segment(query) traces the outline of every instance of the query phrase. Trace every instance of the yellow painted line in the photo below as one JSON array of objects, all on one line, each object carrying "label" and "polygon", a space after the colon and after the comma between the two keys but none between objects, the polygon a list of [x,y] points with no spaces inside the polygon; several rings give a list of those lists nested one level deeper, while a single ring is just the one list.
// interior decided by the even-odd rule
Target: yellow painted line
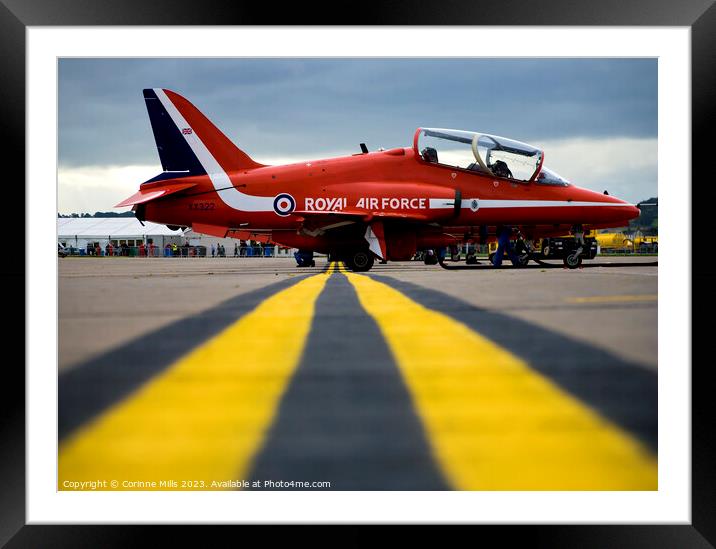
[{"label": "yellow painted line", "polygon": [[533,370],[522,360],[464,325],[443,314],[427,309],[388,286],[365,276],[345,272],[357,292],[361,304],[376,321],[391,349],[423,422],[437,461],[453,487],[465,490],[657,490],[657,461],[652,453],[622,430]]},{"label": "yellow painted line", "polygon": [[636,295],[623,295],[601,296],[578,297],[568,298],[566,301],[573,303],[603,303],[626,302],[641,302],[658,301],[658,294],[638,294]]},{"label": "yellow painted line", "polygon": [[[315,302],[329,276],[317,274],[273,295],[225,330],[172,365],[168,370],[116,405],[60,445],[59,453],[58,489],[68,489],[66,482],[118,481],[117,489],[216,489],[233,487],[229,485],[212,486],[210,482],[243,479],[276,413],[279,401],[301,357],[314,314]],[[157,486],[124,486],[125,481],[157,482]],[[165,485],[171,480],[178,485]]]}]

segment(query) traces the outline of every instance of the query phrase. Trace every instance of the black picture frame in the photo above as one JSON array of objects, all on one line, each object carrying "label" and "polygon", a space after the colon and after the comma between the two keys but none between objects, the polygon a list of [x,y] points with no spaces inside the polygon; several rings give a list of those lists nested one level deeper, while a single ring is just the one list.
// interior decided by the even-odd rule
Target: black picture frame
[{"label": "black picture frame", "polygon": [[[691,28],[692,78],[692,181],[704,181],[700,187],[692,186],[692,216],[692,227],[685,227],[683,232],[708,236],[705,221],[713,205],[714,185],[706,169],[712,155],[706,149],[712,140],[707,132],[715,121],[713,102],[716,95],[716,7],[711,0],[666,1],[626,0],[575,3],[565,0],[542,2],[507,0],[496,2],[457,0],[429,4],[394,1],[388,5],[286,4],[279,10],[270,5],[247,5],[229,1],[202,2],[200,7],[186,0],[118,1],[101,3],[82,0],[0,0],[0,43],[2,75],[0,90],[5,154],[7,175],[5,213],[14,227],[25,227],[26,200],[15,182],[24,180],[25,130],[25,31],[27,26],[100,25],[190,25],[324,24],[495,25],[594,25],[684,26]],[[5,298],[14,297],[19,303],[10,309],[13,321],[5,325],[6,354],[0,430],[0,543],[12,547],[90,547],[124,546],[160,538],[164,545],[186,540],[187,528],[132,526],[42,526],[25,524],[25,389],[24,360],[8,359],[24,338],[25,305],[23,288],[26,293],[24,253],[34,253],[28,246],[5,247],[2,278],[5,284]],[[467,534],[475,541],[485,536],[509,543],[519,542],[534,547],[713,547],[716,543],[716,460],[714,438],[714,405],[708,380],[709,360],[692,360],[692,519],[689,525],[479,526]],[[710,285],[716,278],[712,268],[695,254],[703,240],[694,238],[681,266],[692,270],[692,295],[699,297],[692,309],[692,352],[709,340],[710,323],[699,321],[698,311],[710,312],[714,299]],[[351,527],[344,540],[351,544],[374,538],[370,528]],[[294,525],[280,534],[292,542],[306,535],[315,542],[317,537]],[[254,527],[260,537],[264,527]],[[419,535],[427,541],[424,529]],[[279,541],[273,532],[271,542]]]}]

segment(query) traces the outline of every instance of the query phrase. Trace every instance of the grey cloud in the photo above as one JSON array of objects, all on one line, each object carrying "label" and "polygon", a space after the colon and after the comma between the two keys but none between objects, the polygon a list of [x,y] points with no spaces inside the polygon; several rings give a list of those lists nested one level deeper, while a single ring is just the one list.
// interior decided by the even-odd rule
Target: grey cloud
[{"label": "grey cloud", "polygon": [[371,147],[407,146],[417,125],[476,129],[529,141],[575,137],[655,137],[657,132],[657,62],[652,59],[75,59],[59,60],[59,142],[60,163],[67,166],[159,163],[140,91],[145,87],[168,87],[187,97],[243,149],[256,157],[356,151],[359,142],[364,141]]}]

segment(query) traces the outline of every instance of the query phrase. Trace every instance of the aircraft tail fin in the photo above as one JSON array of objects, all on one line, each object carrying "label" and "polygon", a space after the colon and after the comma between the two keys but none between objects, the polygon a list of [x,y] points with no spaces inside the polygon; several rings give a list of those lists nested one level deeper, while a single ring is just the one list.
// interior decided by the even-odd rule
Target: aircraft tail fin
[{"label": "aircraft tail fin", "polygon": [[184,173],[188,175],[199,175],[257,168],[262,166],[233,144],[220,130],[191,103],[183,97],[170,90],[159,88],[144,89],[143,93],[163,170],[167,172]]}]

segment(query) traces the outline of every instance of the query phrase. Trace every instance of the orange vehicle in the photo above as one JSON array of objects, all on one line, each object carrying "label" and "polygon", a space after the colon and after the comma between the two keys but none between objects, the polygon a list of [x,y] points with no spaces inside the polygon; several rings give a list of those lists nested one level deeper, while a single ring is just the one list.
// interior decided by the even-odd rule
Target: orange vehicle
[{"label": "orange vehicle", "polygon": [[640,212],[635,206],[617,198],[575,186],[544,166],[544,153],[539,148],[507,138],[470,131],[430,128],[416,129],[411,146],[371,152],[361,143],[361,154],[276,166],[259,164],[238,148],[189,101],[168,89],[144,89],[144,97],[164,172],[141,184],[139,191],[116,206],[132,206],[138,219],[149,220],[175,227],[192,227],[194,231],[215,236],[269,241],[294,248],[309,258],[315,250],[344,261],[353,271],[368,271],[375,259],[408,260],[419,250],[444,248],[463,241],[483,241],[503,226],[516,227],[529,239],[561,235],[573,229],[623,226]]}]

